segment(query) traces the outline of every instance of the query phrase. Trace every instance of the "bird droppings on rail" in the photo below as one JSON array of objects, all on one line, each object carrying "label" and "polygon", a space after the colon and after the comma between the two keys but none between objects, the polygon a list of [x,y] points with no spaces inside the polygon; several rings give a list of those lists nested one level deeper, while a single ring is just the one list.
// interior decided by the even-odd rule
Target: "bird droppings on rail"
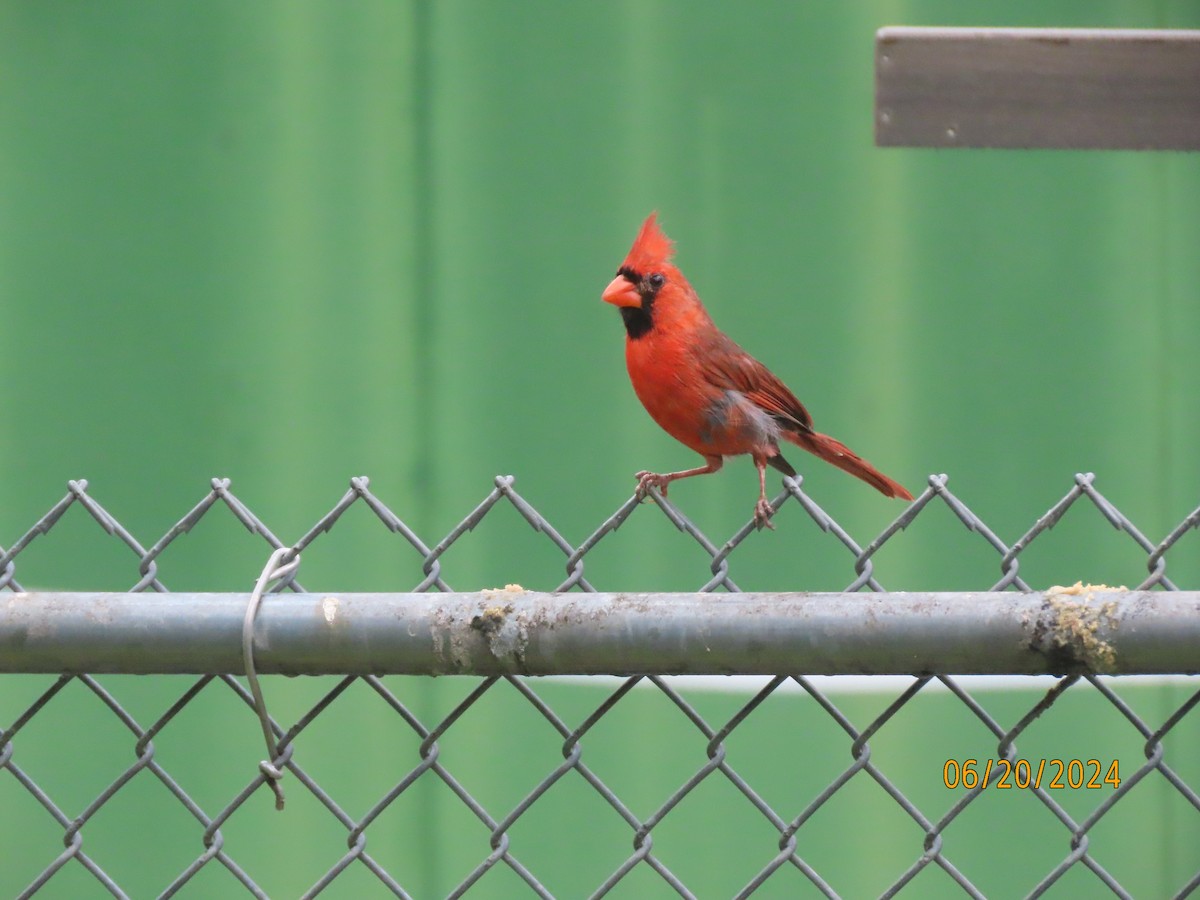
[{"label": "bird droppings on rail", "polygon": [[436,610],[431,617],[431,629],[432,651],[438,663],[436,674],[454,674],[472,671],[472,655],[466,632],[449,609],[443,607]]},{"label": "bird droppings on rail", "polygon": [[477,601],[467,608],[439,608],[432,616],[430,624],[431,649],[438,664],[436,674],[456,674],[474,671],[478,665],[480,648],[477,635],[482,636],[493,659],[507,669],[517,673],[526,673],[525,652],[529,639],[528,614],[523,611],[516,615],[513,600],[528,593],[521,585],[510,583],[501,588],[484,589],[479,592]]},{"label": "bird droppings on rail", "polygon": [[323,598],[320,604],[323,616],[327,624],[331,626],[334,625],[338,613],[339,605],[339,601],[337,597],[328,596]]},{"label": "bird droppings on rail", "polygon": [[[483,606],[482,610],[470,620],[470,628],[484,635],[493,658],[504,664],[511,660],[517,673],[526,674],[525,655],[529,639],[528,615],[523,612],[513,615],[515,605],[510,602],[502,604],[494,603]],[[504,590],[510,594],[524,591],[519,586],[509,585]],[[483,595],[490,598],[503,592],[484,590]]]},{"label": "bird droppings on rail", "polygon": [[1112,673],[1116,671],[1117,658],[1115,649],[1106,638],[1119,627],[1116,602],[1111,599],[1096,603],[1096,594],[1128,589],[1078,582],[1070,586],[1053,586],[1044,593],[1043,613],[1034,632],[1034,644],[1062,658],[1076,668],[1080,666],[1097,673]]},{"label": "bird droppings on rail", "polygon": [[471,619],[471,627],[487,636],[491,636],[500,630],[505,623],[508,615],[513,612],[514,606],[509,603],[502,606],[498,605],[487,606],[480,613]]},{"label": "bird droppings on rail", "polygon": [[480,592],[485,598],[493,600],[504,595],[523,594],[527,591],[521,585],[513,583],[505,584],[503,589],[494,588],[484,589]]}]

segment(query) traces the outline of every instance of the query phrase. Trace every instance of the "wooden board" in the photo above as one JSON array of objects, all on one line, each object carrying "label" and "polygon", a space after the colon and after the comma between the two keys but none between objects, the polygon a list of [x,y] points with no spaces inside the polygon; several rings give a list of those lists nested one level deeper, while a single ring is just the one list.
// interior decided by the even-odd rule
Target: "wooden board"
[{"label": "wooden board", "polygon": [[1024,29],[886,27],[876,34],[876,144],[884,146],[1200,150],[1200,31]]}]

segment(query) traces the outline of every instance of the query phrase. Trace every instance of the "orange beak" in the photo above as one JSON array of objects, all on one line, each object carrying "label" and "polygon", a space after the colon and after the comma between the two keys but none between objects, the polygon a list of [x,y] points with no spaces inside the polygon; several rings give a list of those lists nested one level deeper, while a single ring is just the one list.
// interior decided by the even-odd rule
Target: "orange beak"
[{"label": "orange beak", "polygon": [[618,275],[607,287],[602,294],[601,300],[619,307],[641,307],[642,299],[635,286],[623,275]]}]

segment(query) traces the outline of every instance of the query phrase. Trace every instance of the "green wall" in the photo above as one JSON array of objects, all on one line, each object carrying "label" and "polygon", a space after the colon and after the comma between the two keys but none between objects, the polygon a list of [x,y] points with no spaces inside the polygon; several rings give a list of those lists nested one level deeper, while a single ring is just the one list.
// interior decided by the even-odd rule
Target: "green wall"
[{"label": "green wall", "polygon": [[[647,212],[658,209],[685,271],[721,325],[794,387],[819,424],[915,490],[935,472],[1007,542],[1015,541],[1083,472],[1155,542],[1198,505],[1195,337],[1200,325],[1200,157],[1178,154],[881,150],[872,146],[872,32],[884,24],[1200,27],[1193,2],[720,2],[528,3],[139,2],[0,4],[0,546],[9,547],[77,478],[147,546],[222,477],[284,541],[296,540],[358,474],[432,546],[505,475],[574,544],[630,495],[633,471],[691,466],[695,457],[660,432],[636,403],[624,371],[620,320],[598,297]],[[983,589],[999,578],[998,557],[944,509],[931,509],[878,555],[876,574],[888,589]],[[707,557],[648,506],[587,557],[587,576],[599,589],[693,589],[708,579]],[[790,503],[771,532],[753,536],[730,560],[743,589],[840,589],[855,577],[847,554]],[[201,848],[194,824],[150,788],[108,827],[86,830],[139,896],[153,894]],[[1082,581],[1134,585],[1145,575],[1145,554],[1083,506],[1022,555],[1022,575],[1035,586]],[[407,589],[421,580],[420,559],[358,509],[306,554],[302,578],[313,590]],[[507,583],[550,589],[563,578],[562,554],[503,508],[446,554],[444,576],[459,591]],[[19,558],[16,575],[27,587],[125,590],[138,579],[136,560],[77,508]],[[132,755],[125,744],[93,773],[61,729],[117,741],[120,730],[78,683],[54,703],[63,724],[27,732],[15,757],[41,777],[59,768],[63,808],[74,816]],[[488,851],[482,830],[466,851],[454,837],[460,814],[438,788],[420,787],[417,825],[396,814],[372,827],[373,846],[393,842],[419,897],[441,893]],[[361,685],[334,708],[358,736],[350,759],[334,728],[307,748],[364,808],[416,752]],[[175,733],[172,768],[223,773],[204,800],[212,809],[256,763],[255,723],[213,684]],[[160,576],[174,590],[246,590],[262,567],[265,546],[226,516],[211,516],[162,556]],[[316,877],[291,860],[333,860],[342,829],[301,798],[280,818],[257,796],[226,838],[266,846],[266,828],[296,850],[262,881],[274,896],[297,895]],[[0,865],[0,896],[15,893],[57,853],[62,831],[2,772],[0,798],[4,842],[28,867]],[[1144,815],[1146,874],[1127,876],[1150,896],[1172,890],[1197,869],[1195,824],[1167,798]],[[751,464],[739,459],[718,476],[677,486],[671,498],[718,543],[750,517],[756,484]],[[812,495],[864,545],[903,509],[838,471],[796,457]],[[489,784],[528,748],[502,725],[518,701],[509,699],[471,720],[489,755],[458,763]],[[150,722],[182,691],[181,682],[112,678],[112,690]],[[1098,701],[1092,754],[1141,751],[1108,705]],[[399,680],[420,716],[446,710],[469,686]],[[846,897],[881,890],[858,848],[831,866]],[[157,869],[140,849],[155,801],[178,822]],[[655,747],[673,746],[654,704],[639,693],[626,724]],[[0,727],[6,727],[50,679],[0,682]],[[308,680],[267,685],[287,722],[321,689]],[[1168,572],[1184,588],[1200,582],[1194,534],[1168,556]],[[892,767],[933,785],[947,750],[928,747]],[[603,696],[598,689],[545,687],[578,722]],[[96,885],[75,865],[53,880],[51,896],[83,896]],[[602,877],[581,863],[554,891],[579,896]],[[651,767],[643,813],[683,775]],[[1146,702],[1160,722],[1186,694],[1146,688]],[[870,851],[911,861],[915,843],[893,834]],[[205,871],[197,896],[229,890],[228,875]],[[715,863],[714,896],[745,883]],[[614,740],[611,765],[632,765],[640,750]],[[348,875],[330,894],[357,897],[367,879]],[[1038,693],[1011,696],[1013,723]],[[627,896],[655,896],[643,874]],[[608,826],[627,849],[629,836],[610,814]],[[552,825],[536,841],[565,842]],[[496,896],[516,882],[497,872]]]}]

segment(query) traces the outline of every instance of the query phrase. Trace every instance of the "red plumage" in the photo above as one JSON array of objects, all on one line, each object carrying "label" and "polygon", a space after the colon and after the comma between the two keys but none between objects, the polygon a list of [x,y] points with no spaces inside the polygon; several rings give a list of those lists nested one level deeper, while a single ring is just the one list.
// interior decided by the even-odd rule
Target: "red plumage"
[{"label": "red plumage", "polygon": [[664,474],[637,472],[640,492],[656,486],[665,494],[672,480],[719,471],[726,456],[750,453],[759,473],[760,492],[755,511],[756,525],[769,527],[772,511],[765,494],[765,468],[768,464],[790,476],[796,472],[778,451],[780,438],[794,444],[867,482],[887,496],[912,500],[911,494],[835,439],[814,431],[810,414],[782,381],[716,327],[693,288],[671,261],[673,246],[652,214],[644,222],[616,277],[603,292],[602,299],[619,307],[626,327],[626,363],[635,392],[653,419],[673,437],[705,457],[706,466]]},{"label": "red plumage", "polygon": [[622,265],[638,272],[652,271],[669,263],[674,254],[674,244],[657,225],[657,213],[651,213],[643,223]]}]

